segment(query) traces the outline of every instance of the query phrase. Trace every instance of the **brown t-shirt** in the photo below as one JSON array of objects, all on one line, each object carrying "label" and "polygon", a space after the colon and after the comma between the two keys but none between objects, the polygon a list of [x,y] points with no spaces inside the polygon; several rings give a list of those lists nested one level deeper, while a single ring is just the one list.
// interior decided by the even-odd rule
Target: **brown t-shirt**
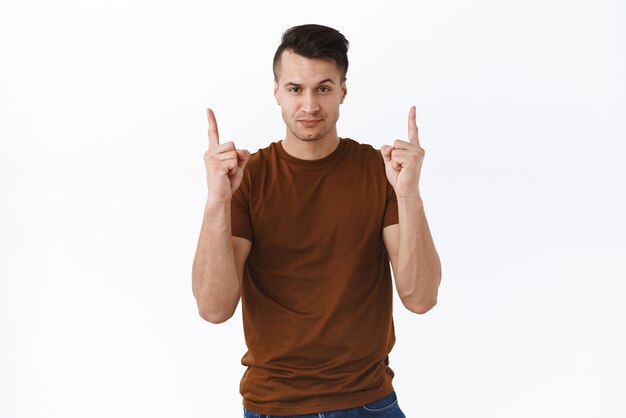
[{"label": "brown t-shirt", "polygon": [[383,227],[399,222],[395,192],[386,177],[381,151],[347,138],[341,138],[338,147],[326,157],[316,160],[302,160],[289,155],[278,141],[252,154],[244,172],[242,183],[233,196],[231,208],[232,235],[245,238],[253,243],[245,265],[242,292],[242,310],[244,333],[248,350],[240,361],[247,367],[239,385],[244,407],[259,414],[297,415],[355,407],[382,398],[393,391],[392,380],[394,373],[390,367],[388,355],[396,342],[392,314],[392,285],[389,259],[382,237]]}]

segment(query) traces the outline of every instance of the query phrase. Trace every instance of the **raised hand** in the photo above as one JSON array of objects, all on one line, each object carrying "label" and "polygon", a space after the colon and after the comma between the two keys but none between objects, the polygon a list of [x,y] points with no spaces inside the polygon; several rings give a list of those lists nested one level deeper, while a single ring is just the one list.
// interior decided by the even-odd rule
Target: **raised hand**
[{"label": "raised hand", "polygon": [[420,147],[418,136],[418,130],[416,122],[416,109],[414,105],[409,110],[408,127],[408,142],[402,140],[396,139],[393,146],[385,145],[381,148],[380,152],[385,164],[385,170],[388,180],[393,187],[397,197],[400,198],[420,197],[419,188],[419,182],[422,164],[425,153],[424,149]]},{"label": "raised hand", "polygon": [[208,200],[215,202],[229,202],[236,189],[240,186],[243,176],[244,169],[250,157],[250,152],[244,149],[237,149],[233,140],[220,145],[217,123],[213,111],[207,107],[207,115],[209,127],[208,132],[208,150],[204,154],[204,159],[206,168],[208,191]]}]

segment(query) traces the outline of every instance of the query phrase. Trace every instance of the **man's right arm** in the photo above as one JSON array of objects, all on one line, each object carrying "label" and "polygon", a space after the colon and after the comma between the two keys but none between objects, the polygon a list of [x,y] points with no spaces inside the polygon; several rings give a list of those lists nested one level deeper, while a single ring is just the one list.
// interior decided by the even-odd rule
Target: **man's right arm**
[{"label": "man's right arm", "polygon": [[233,315],[240,299],[244,265],[251,248],[251,242],[244,238],[231,236],[231,203],[217,202],[206,202],[203,221],[192,269],[192,285],[200,316],[204,319],[212,323],[218,324],[226,321]]},{"label": "man's right arm", "polygon": [[220,145],[217,124],[213,111],[208,107],[207,116],[209,125],[208,136],[208,149],[204,154],[207,178],[208,194],[201,230],[192,269],[192,288],[197,304],[200,316],[209,322],[216,323],[224,322],[232,316],[238,304],[245,261],[251,248],[251,242],[245,239],[231,236],[231,203],[233,194],[242,182],[244,170],[250,157],[249,151],[236,149],[233,140]]}]

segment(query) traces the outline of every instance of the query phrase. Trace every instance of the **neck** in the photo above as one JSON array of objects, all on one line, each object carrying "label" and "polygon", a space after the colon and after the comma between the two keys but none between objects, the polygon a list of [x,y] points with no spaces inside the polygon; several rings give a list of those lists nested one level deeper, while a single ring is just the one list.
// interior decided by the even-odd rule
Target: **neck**
[{"label": "neck", "polygon": [[304,160],[315,160],[324,158],[333,152],[337,147],[341,139],[337,135],[336,131],[330,132],[321,139],[313,140],[301,140],[288,132],[285,139],[280,141],[284,150],[290,155],[296,158]]}]

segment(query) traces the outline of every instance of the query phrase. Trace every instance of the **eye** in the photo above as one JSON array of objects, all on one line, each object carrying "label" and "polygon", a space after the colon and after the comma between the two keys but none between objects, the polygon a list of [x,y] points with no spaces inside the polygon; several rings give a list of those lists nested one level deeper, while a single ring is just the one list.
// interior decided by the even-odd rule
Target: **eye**
[{"label": "eye", "polygon": [[318,89],[324,93],[326,93],[330,91],[330,88],[325,86],[322,86]]},{"label": "eye", "polygon": [[296,86],[289,88],[288,91],[291,92],[298,92],[300,88],[301,87],[297,87]]}]

